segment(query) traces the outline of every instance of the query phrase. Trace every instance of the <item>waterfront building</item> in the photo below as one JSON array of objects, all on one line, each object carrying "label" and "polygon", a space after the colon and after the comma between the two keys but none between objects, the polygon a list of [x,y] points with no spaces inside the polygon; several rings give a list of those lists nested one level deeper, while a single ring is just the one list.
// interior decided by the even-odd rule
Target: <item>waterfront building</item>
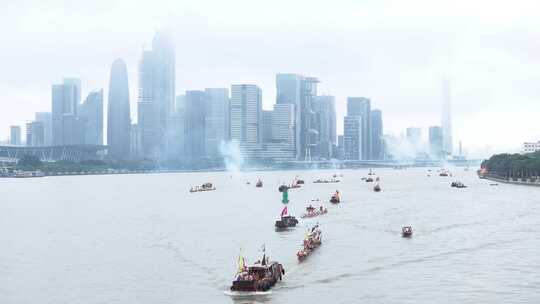
[{"label": "waterfront building", "polygon": [[26,123],[26,145],[29,146],[44,146],[45,140],[45,132],[44,123],[41,121],[35,121],[31,122]]},{"label": "waterfront building", "polygon": [[143,158],[142,137],[142,133],[141,128],[137,125],[139,124],[132,124],[130,127],[130,149],[129,154],[131,159],[138,160],[142,159]]},{"label": "waterfront building", "polygon": [[205,116],[205,150],[207,156],[213,159],[219,158],[221,155],[220,150],[222,144],[230,140],[230,105],[229,90],[226,88],[206,88],[204,92],[206,93]]},{"label": "waterfront building", "polygon": [[357,115],[358,116],[345,116],[344,119],[343,151],[344,153],[343,158],[346,160],[363,160],[363,148],[362,150],[363,137],[362,126],[363,120],[361,116]]},{"label": "waterfront building", "polygon": [[361,117],[362,124],[361,127],[361,160],[367,160],[372,159],[372,150],[371,127],[371,103],[370,99],[363,97],[347,97],[347,116],[357,116]]},{"label": "waterfront building", "polygon": [[19,126],[10,126],[10,144],[13,145],[21,145],[21,127]]},{"label": "waterfront building", "polygon": [[439,126],[433,126],[429,128],[429,136],[430,152],[431,156],[437,158],[437,159],[444,158],[445,152],[444,154],[443,141],[443,135],[442,128]]},{"label": "waterfront building", "polygon": [[272,141],[272,115],[273,111],[262,110],[262,142],[267,143]]},{"label": "waterfront building", "polygon": [[116,59],[112,64],[111,68],[109,85],[108,102],[107,133],[107,139],[108,153],[109,157],[116,159],[128,159],[130,151],[130,139],[131,135],[130,129],[131,125],[130,110],[129,88],[126,63],[121,59]]},{"label": "waterfront building", "polygon": [[384,148],[383,131],[383,127],[382,112],[379,110],[372,110],[370,115],[371,125],[371,143],[372,151],[371,160],[380,160],[384,159]]},{"label": "waterfront building", "polygon": [[540,151],[540,141],[536,142],[525,142],[523,143],[521,153],[524,154],[529,153],[533,153],[539,151]]},{"label": "waterfront building", "polygon": [[82,123],[83,129],[81,133],[83,134],[83,144],[96,145],[103,145],[103,90],[96,90],[98,91],[91,92],[80,107],[80,118]]},{"label": "waterfront building", "polygon": [[205,127],[207,96],[204,91],[193,90],[189,91],[186,91],[185,98],[185,143],[185,156],[192,161],[206,157],[205,141],[207,131]]},{"label": "waterfront building", "polygon": [[78,136],[82,133],[82,125],[79,120],[78,111],[80,100],[80,88],[81,90],[80,80],[72,78],[66,78],[62,84],[57,84],[52,86],[52,145],[67,145],[82,144],[83,140],[82,136]]},{"label": "waterfront building", "polygon": [[35,121],[43,123],[44,133],[44,140],[43,145],[46,146],[51,146],[52,144],[52,116],[51,112],[36,112],[35,115]]},{"label": "waterfront building", "polygon": [[318,138],[316,142],[318,146],[316,150],[319,157],[325,159],[330,159],[332,156],[332,147],[335,143],[336,139],[336,124],[335,101],[335,97],[326,95],[324,96],[316,96],[313,100],[312,108],[314,113],[311,126],[317,131]]},{"label": "waterfront building", "polygon": [[260,143],[262,140],[262,91],[258,86],[249,84],[236,84],[231,86],[231,140],[240,143]]}]

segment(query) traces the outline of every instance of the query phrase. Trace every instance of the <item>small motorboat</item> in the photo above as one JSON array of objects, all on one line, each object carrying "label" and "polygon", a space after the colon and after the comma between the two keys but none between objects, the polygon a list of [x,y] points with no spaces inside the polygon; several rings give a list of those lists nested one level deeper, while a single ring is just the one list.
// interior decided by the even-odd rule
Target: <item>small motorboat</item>
[{"label": "small motorboat", "polygon": [[376,184],[373,189],[375,193],[376,192],[380,192],[382,190],[379,184]]},{"label": "small motorboat", "polygon": [[320,215],[325,214],[328,212],[326,208],[325,208],[321,205],[318,209],[314,207],[310,204],[307,208],[306,206],[306,213],[305,213],[300,217],[303,218],[310,218],[315,217]]},{"label": "small motorboat", "polygon": [[463,184],[464,183],[457,181],[455,181],[451,183],[451,187],[460,188],[466,188],[467,186]]},{"label": "small motorboat", "polygon": [[278,188],[279,193],[280,192],[284,192],[288,190],[289,188],[288,186],[283,184],[284,185],[280,185]]},{"label": "small motorboat", "polygon": [[336,178],[333,178],[329,179],[317,179],[312,182],[314,183],[339,183],[340,181],[340,180]]},{"label": "small motorboat", "polygon": [[195,186],[190,188],[190,193],[198,192],[211,191],[216,190],[216,187],[211,183],[205,183],[199,186]]},{"label": "small motorboat", "polygon": [[320,229],[318,224],[313,227],[310,230],[305,238],[303,242],[303,247],[301,250],[297,251],[297,257],[300,262],[304,260],[306,258],[317,248],[322,244],[322,233]]},{"label": "small motorboat", "polygon": [[231,291],[244,292],[248,292],[267,291],[274,286],[277,282],[282,280],[282,276],[286,274],[282,264],[274,261],[270,261],[268,257],[267,258],[264,252],[262,259],[254,264],[249,266],[246,265],[243,257],[239,256],[239,264],[237,273],[230,289]]},{"label": "small motorboat", "polygon": [[440,178],[441,177],[448,177],[449,175],[449,173],[447,171],[443,170],[439,173]]},{"label": "small motorboat", "polygon": [[301,179],[297,179],[299,180],[296,180],[296,184],[301,185],[301,184],[305,184],[305,181]]},{"label": "small motorboat", "polygon": [[366,180],[364,181],[368,182],[372,182],[375,180],[371,177],[368,177],[364,179]]},{"label": "small motorboat", "polygon": [[498,183],[491,183],[488,185],[493,186],[498,186]]},{"label": "small motorboat", "polygon": [[259,188],[263,187],[263,182],[259,179],[256,184],[255,186]]},{"label": "small motorboat", "polygon": [[411,237],[413,233],[412,227],[410,226],[406,226],[402,227],[402,236],[405,237]]},{"label": "small motorboat", "polygon": [[330,203],[336,204],[340,203],[340,198],[339,191],[336,191],[331,197],[329,201],[330,201]]}]

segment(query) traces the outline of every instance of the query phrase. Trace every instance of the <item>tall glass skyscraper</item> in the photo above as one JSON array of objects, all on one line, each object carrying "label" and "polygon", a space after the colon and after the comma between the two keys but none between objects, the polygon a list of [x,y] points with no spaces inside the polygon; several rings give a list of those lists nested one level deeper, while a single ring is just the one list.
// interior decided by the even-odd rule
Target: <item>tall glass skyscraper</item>
[{"label": "tall glass skyscraper", "polygon": [[109,156],[115,159],[125,159],[129,158],[130,150],[130,129],[131,125],[130,112],[129,88],[126,63],[121,59],[116,59],[112,64],[109,84],[107,130],[107,140]]},{"label": "tall glass skyscraper", "polygon": [[371,128],[371,104],[370,99],[363,97],[348,97],[347,102],[347,116],[357,116],[361,117],[361,123],[362,121],[361,129],[362,141],[361,139],[362,160],[367,160],[372,159],[372,151]]}]

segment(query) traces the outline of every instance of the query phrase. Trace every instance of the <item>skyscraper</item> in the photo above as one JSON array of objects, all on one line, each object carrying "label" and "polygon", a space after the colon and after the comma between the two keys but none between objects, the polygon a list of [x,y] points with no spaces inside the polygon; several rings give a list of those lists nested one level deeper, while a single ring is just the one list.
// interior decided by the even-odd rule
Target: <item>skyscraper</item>
[{"label": "skyscraper", "polygon": [[170,115],[174,113],[175,99],[175,52],[170,33],[157,31],[154,37],[151,51],[147,50],[143,52],[142,57],[139,63],[139,87],[138,122],[144,121],[144,124],[138,123],[141,130],[141,143],[144,156],[156,159],[162,158],[167,152],[167,125]]},{"label": "skyscraper", "polygon": [[78,109],[80,101],[80,81],[76,79],[65,79],[63,84],[52,85],[52,139],[53,145],[72,145],[83,143],[82,126],[78,116]]},{"label": "skyscraper", "polygon": [[43,124],[44,134],[43,145],[48,146],[52,145],[52,117],[51,112],[36,112],[35,115],[35,120],[36,122],[40,122]]},{"label": "skyscraper", "polygon": [[371,121],[371,139],[372,155],[371,159],[376,160],[380,160],[384,159],[384,148],[383,131],[383,127],[382,112],[379,110],[372,110],[370,119]]},{"label": "skyscraper", "polygon": [[231,86],[231,140],[241,143],[260,143],[262,140],[262,91],[258,86],[249,84],[235,84]]},{"label": "skyscraper", "polygon": [[19,126],[10,126],[10,144],[13,145],[21,145],[21,127]]},{"label": "skyscraper", "polygon": [[362,149],[362,144],[363,140],[362,133],[362,117],[358,115],[354,116],[345,116],[344,119],[344,136],[343,134],[344,158],[346,160],[363,160]]},{"label": "skyscraper", "polygon": [[185,98],[185,154],[191,161],[200,159],[206,157],[205,141],[206,135],[205,123],[206,117],[205,109],[207,102],[207,96],[204,91],[186,91]]},{"label": "skyscraper", "polygon": [[433,126],[429,128],[429,135],[430,153],[433,157],[437,158],[441,158],[444,156],[443,143],[443,135],[442,128],[439,126]]},{"label": "skyscraper", "polygon": [[83,130],[84,138],[83,143],[91,145],[103,145],[103,90],[97,90],[99,91],[90,92],[88,96],[84,102],[80,107],[80,118],[82,122],[83,126]]},{"label": "skyscraper", "polygon": [[45,135],[44,124],[42,121],[35,121],[31,122],[26,123],[26,145],[29,146],[43,146],[44,144]]},{"label": "skyscraper", "polygon": [[229,90],[226,88],[208,88],[204,90],[206,95],[205,114],[205,149],[208,156],[212,158],[218,158],[220,155],[220,148],[222,144],[230,139],[230,107]]},{"label": "skyscraper", "polygon": [[109,84],[108,106],[107,129],[107,143],[109,156],[115,159],[128,159],[130,150],[130,128],[131,126],[130,111],[129,88],[126,63],[121,59],[117,59],[112,63]]},{"label": "skyscraper", "polygon": [[276,80],[277,98],[276,102],[280,104],[285,103],[294,104],[296,113],[296,147],[298,159],[308,159],[319,156],[313,154],[317,147],[317,142],[313,142],[313,138],[317,138],[316,130],[312,128],[312,121],[314,114],[312,107],[312,102],[317,93],[317,85],[319,82],[317,78],[304,76],[296,74],[276,74]]},{"label": "skyscraper", "polygon": [[311,127],[317,131],[318,138],[317,142],[318,146],[317,151],[318,156],[329,160],[332,156],[332,146],[335,145],[336,139],[336,124],[335,101],[335,97],[326,95],[324,96],[317,96],[313,98],[312,107],[314,113],[311,124]]},{"label": "skyscraper", "polygon": [[362,160],[367,160],[372,159],[372,151],[371,128],[371,104],[370,99],[363,97],[347,97],[347,116],[357,116],[361,117],[361,140]]},{"label": "skyscraper", "polygon": [[443,82],[443,88],[442,115],[441,124],[442,128],[443,144],[442,148],[445,154],[451,155],[453,152],[452,124],[451,113],[451,84],[449,79],[445,79]]},{"label": "skyscraper", "polygon": [[295,157],[295,108],[294,104],[274,104],[274,109],[271,113],[271,132],[272,142],[282,143],[283,144],[292,152],[291,156]]},{"label": "skyscraper", "polygon": [[262,113],[262,142],[267,143],[272,141],[272,117],[273,111],[269,111],[263,110]]}]

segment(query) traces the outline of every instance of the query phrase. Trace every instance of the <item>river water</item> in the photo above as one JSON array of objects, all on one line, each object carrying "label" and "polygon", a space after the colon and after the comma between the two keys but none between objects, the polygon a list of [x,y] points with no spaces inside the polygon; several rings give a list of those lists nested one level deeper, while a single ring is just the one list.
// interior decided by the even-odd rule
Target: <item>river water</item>
[{"label": "river water", "polygon": [[[335,171],[286,171],[233,173],[229,172],[50,177],[27,179],[0,179],[0,304],[39,303],[279,303],[540,303],[540,188],[502,184],[490,187],[489,181],[478,179],[473,171],[453,168],[454,177],[427,177],[427,168],[405,170],[379,169],[375,172],[381,179],[382,193],[372,192],[373,185],[360,180],[368,170],[341,170],[342,182],[338,184],[311,184],[312,179],[332,176]],[[260,257],[262,243],[273,260],[281,261],[287,271],[284,280],[267,293],[247,296],[236,296],[227,291],[233,278],[240,247],[249,263]],[[301,220],[298,228],[285,232],[275,232],[273,225],[283,207],[277,187],[282,181],[290,182],[296,174],[306,181],[304,188],[289,190],[289,210],[299,218],[309,200],[319,198],[325,202],[336,188],[342,193],[342,203],[336,206],[328,204],[328,214],[310,220]],[[323,245],[304,262],[298,263],[295,255],[308,227],[320,223],[323,234]],[[217,191],[189,194],[189,186],[211,181],[217,186]],[[416,233],[409,239],[401,238],[400,231],[403,225],[412,225]],[[470,187],[464,189],[449,188],[449,184],[456,178]],[[262,189],[253,185],[259,176],[265,183]]]}]

